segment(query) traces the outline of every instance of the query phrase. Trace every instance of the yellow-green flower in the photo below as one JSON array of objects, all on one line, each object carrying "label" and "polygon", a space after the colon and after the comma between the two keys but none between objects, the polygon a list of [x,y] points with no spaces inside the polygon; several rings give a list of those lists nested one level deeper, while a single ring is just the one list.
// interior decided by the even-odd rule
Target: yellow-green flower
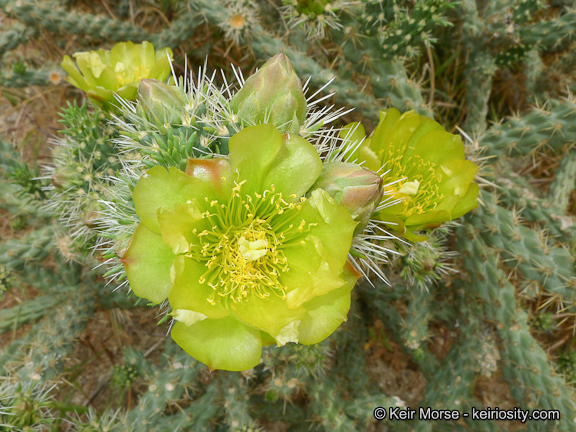
[{"label": "yellow-green flower", "polygon": [[350,305],[350,293],[359,275],[346,263],[356,223],[346,209],[338,204],[322,189],[316,189],[308,199],[304,196],[322,172],[322,163],[314,147],[301,137],[278,132],[273,125],[257,125],[243,130],[230,138],[228,158],[191,159],[185,173],[174,168],[153,167],[136,185],[133,195],[134,206],[141,221],[122,260],[132,289],[137,295],[158,303],[168,299],[176,321],[171,336],[185,351],[211,368],[237,371],[250,369],[259,363],[262,345],[276,343],[280,346],[290,342],[314,344],[328,337],[346,318]]},{"label": "yellow-green flower", "polygon": [[112,109],[112,105],[116,103],[114,92],[126,100],[136,100],[139,81],[145,78],[153,78],[161,81],[167,78],[170,73],[170,65],[168,57],[172,60],[172,52],[170,48],[163,48],[155,51],[154,46],[148,42],[137,44],[130,42],[122,42],[116,44],[110,51],[101,49],[87,52],[78,52],[74,54],[78,68],[72,59],[67,54],[64,58],[61,65],[70,76],[68,80],[71,84],[85,92],[89,98],[108,109]]},{"label": "yellow-green flower", "polygon": [[[394,108],[380,111],[380,121],[371,138],[366,139],[350,158],[364,163],[367,168],[384,173],[383,178],[386,190],[384,199],[393,204],[379,211],[374,217],[395,225],[390,226],[414,240],[422,240],[426,238],[413,233],[418,230],[437,227],[443,222],[458,218],[477,206],[478,185],[472,182],[479,168],[473,163],[465,159],[464,147],[460,136],[446,132],[440,124],[413,111],[402,114]],[[359,127],[352,133],[354,125],[349,125],[346,130],[350,141],[356,141],[362,138],[364,134],[363,128]]]}]

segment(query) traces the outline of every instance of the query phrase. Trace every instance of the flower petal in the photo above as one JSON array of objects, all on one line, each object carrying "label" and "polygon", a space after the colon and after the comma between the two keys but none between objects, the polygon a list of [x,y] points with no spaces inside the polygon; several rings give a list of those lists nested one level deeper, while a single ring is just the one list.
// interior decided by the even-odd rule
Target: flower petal
[{"label": "flower petal", "polygon": [[225,199],[229,197],[231,180],[232,175],[229,161],[223,158],[201,159],[189,158],[185,172],[192,177],[201,181],[203,186],[198,185],[195,189],[197,193],[197,199],[203,199],[208,196],[209,201]]},{"label": "flower petal", "polygon": [[377,155],[381,156],[384,148],[387,148],[388,136],[389,132],[401,116],[401,114],[396,108],[390,108],[385,110],[381,110],[379,114],[380,117],[379,122],[373,134],[370,144],[371,148]]},{"label": "flower petal", "polygon": [[113,92],[102,87],[94,87],[86,90],[86,95],[91,99],[98,102],[115,101]]},{"label": "flower petal", "polygon": [[192,191],[195,183],[193,178],[173,167],[168,170],[161,166],[157,166],[147,171],[146,175],[140,179],[134,189],[133,198],[136,212],[142,221],[148,228],[157,233],[160,233],[160,226],[158,220],[158,210],[170,210],[177,204],[182,204],[193,198]]},{"label": "flower petal", "polygon": [[370,147],[371,139],[365,137],[365,128],[360,122],[353,122],[346,125],[339,134],[339,137],[346,141],[342,144],[354,148],[363,138],[364,140],[360,146],[346,156],[346,160],[352,162],[359,164],[371,170],[377,171],[381,168],[382,164],[375,152]]},{"label": "flower petal", "polygon": [[88,84],[82,75],[77,68],[73,60],[67,55],[65,55],[63,60],[61,64],[62,68],[70,75],[70,80],[71,84],[84,91],[88,90]]},{"label": "flower petal", "polygon": [[145,41],[140,44],[141,45],[136,45],[137,49],[137,52],[139,56],[138,62],[134,64],[140,64],[146,68],[150,68],[151,69],[154,65],[156,61],[156,57],[154,47],[152,43]]},{"label": "flower petal", "polygon": [[113,68],[119,63],[127,65],[131,64],[136,50],[136,46],[133,42],[129,41],[127,42],[122,42],[115,44],[113,48],[110,51],[110,62]]},{"label": "flower petal", "polygon": [[[174,280],[172,288],[169,293],[168,297],[170,304],[173,309],[182,309],[191,310],[205,315],[211,319],[218,319],[229,315],[230,311],[222,304],[222,300],[220,296],[214,294],[214,290],[206,283],[200,284],[200,279],[208,269],[204,264],[183,256],[179,256],[175,259],[173,268]],[[211,304],[208,300],[210,296],[214,297],[215,304]]]},{"label": "flower petal", "polygon": [[97,79],[97,84],[102,87],[108,90],[115,91],[118,87],[116,77],[116,75],[111,67],[107,66],[102,70],[100,75]]},{"label": "flower petal", "polygon": [[322,170],[322,162],[314,146],[304,139],[296,135],[283,134],[283,144],[274,160],[263,181],[263,189],[269,189],[271,185],[274,185],[276,192],[281,192],[286,200],[290,195],[295,194],[299,199],[313,185],[320,174]]},{"label": "flower petal", "polygon": [[322,296],[317,297],[303,305],[308,311],[302,320],[298,328],[299,332],[299,342],[306,345],[312,345],[320,342],[330,335],[345,321],[350,308],[351,298],[350,293],[360,275],[351,265],[347,264],[342,276],[346,281],[345,285]]},{"label": "flower petal", "polygon": [[212,370],[243,371],[257,366],[261,358],[262,346],[261,332],[245,325],[231,316],[220,319],[206,319],[189,326],[179,322],[173,326],[171,334],[174,341],[195,359],[205,364]]},{"label": "flower petal", "polygon": [[163,81],[167,78],[171,71],[169,57],[171,61],[173,58],[173,51],[169,48],[162,48],[164,49],[157,50],[155,54],[155,63],[152,68],[149,74],[149,78],[159,79],[159,81]]},{"label": "flower petal", "polygon": [[129,246],[121,261],[123,262],[130,285],[135,294],[140,297],[146,298],[151,301],[158,304],[166,299],[172,286],[170,271],[175,257],[170,248],[162,242],[161,236],[148,229],[142,222],[137,228],[131,239]]},{"label": "flower petal", "polygon": [[406,112],[400,116],[396,117],[399,112],[394,109],[386,110],[386,115],[383,120],[384,123],[382,129],[378,130],[380,125],[376,129],[371,145],[376,154],[381,158],[389,153],[389,147],[400,149],[405,149],[410,138],[414,132],[420,125],[422,121],[421,116],[414,111],[410,111]]},{"label": "flower petal", "polygon": [[287,259],[289,270],[283,274],[281,280],[287,291],[286,303],[288,308],[295,309],[314,298],[325,294],[342,286],[345,282],[340,276],[343,266],[331,255],[318,237],[310,235],[305,238],[305,244],[298,247],[286,248],[284,252]]},{"label": "flower petal", "polygon": [[343,285],[344,281],[340,276],[350,250],[354,230],[357,224],[343,207],[337,205],[331,197],[322,189],[317,189],[312,192],[312,197],[303,203],[300,215],[306,226],[310,226],[310,231],[303,244],[297,244],[286,248],[284,252],[288,262],[289,271],[282,275],[281,280],[287,290],[287,302],[288,308],[293,309],[317,296],[322,295]]},{"label": "flower petal", "polygon": [[306,313],[306,309],[301,307],[289,310],[285,300],[272,294],[270,297],[264,299],[254,296],[241,302],[231,303],[230,306],[236,315],[242,322],[265,332],[276,338],[284,327],[297,320]]},{"label": "flower petal", "polygon": [[477,207],[478,207],[478,199],[479,187],[477,183],[472,183],[469,187],[466,194],[462,198],[461,196],[459,200],[452,212],[452,219],[458,218],[465,214],[469,211]]},{"label": "flower petal", "polygon": [[443,210],[433,211],[425,213],[412,215],[407,218],[405,222],[406,227],[412,230],[417,230],[421,228],[425,227],[430,224],[439,224],[446,221],[450,221],[450,215],[449,211]]},{"label": "flower petal", "polygon": [[457,159],[444,162],[441,169],[450,173],[450,175],[444,175],[438,187],[438,194],[465,196],[469,187],[473,180],[478,170],[478,167],[470,161],[462,159]]},{"label": "flower petal", "polygon": [[[94,76],[92,69],[92,59],[96,58],[100,59],[96,52],[80,52],[73,54],[76,60],[77,65],[81,72],[89,87],[93,87],[97,86],[96,78]],[[96,65],[97,68],[105,65]],[[93,58],[92,54],[95,56]]]},{"label": "flower petal", "polygon": [[[136,83],[131,83],[127,85],[121,87],[116,90],[116,93],[123,98],[127,100],[132,100],[132,101],[136,100],[137,96],[137,90],[138,82]],[[112,100],[116,101],[115,100],[114,97]]]},{"label": "flower petal", "polygon": [[[439,131],[445,132],[442,126],[437,122],[429,118],[420,115],[421,120],[420,124],[412,134],[407,142],[406,151],[403,159],[406,160],[407,156],[412,156],[415,152],[415,147],[416,145],[422,137],[430,133],[430,132]],[[453,136],[455,135],[449,134]]]},{"label": "flower petal", "polygon": [[244,129],[231,138],[229,144],[229,153],[232,172],[238,172],[240,180],[246,180],[246,185],[242,187],[242,194],[261,193],[274,185],[276,192],[281,192],[286,200],[292,193],[298,197],[302,196],[316,180],[322,170],[322,163],[314,147],[307,141],[295,135],[281,134],[273,125],[263,124]]},{"label": "flower petal", "polygon": [[317,189],[312,192],[311,197],[302,204],[301,218],[307,223],[316,223],[317,225],[311,227],[310,233],[319,238],[328,251],[337,261],[339,266],[344,266],[350,249],[354,230],[357,224],[346,209],[341,206],[337,205],[327,192],[321,189]]},{"label": "flower petal", "polygon": [[172,209],[163,211],[161,209],[158,214],[158,220],[160,227],[163,242],[172,248],[173,253],[176,255],[189,252],[190,244],[198,237],[192,233],[195,228],[199,233],[208,227],[206,220],[202,218],[202,214],[198,207],[195,199],[183,204],[176,204]]},{"label": "flower petal", "polygon": [[265,176],[281,148],[283,144],[282,134],[276,130],[275,126],[268,124],[263,124],[243,129],[232,137],[229,142],[229,155],[232,173],[239,173],[239,181],[246,180],[246,184],[242,188],[242,195],[256,192],[263,193],[263,180]]},{"label": "flower petal", "polygon": [[[460,136],[449,133],[443,130],[435,130],[422,136],[415,145],[413,154],[419,155],[426,161],[430,161],[436,164],[440,164],[457,159],[463,160],[465,156],[464,146]],[[404,163],[411,154],[405,154],[403,160]]]}]

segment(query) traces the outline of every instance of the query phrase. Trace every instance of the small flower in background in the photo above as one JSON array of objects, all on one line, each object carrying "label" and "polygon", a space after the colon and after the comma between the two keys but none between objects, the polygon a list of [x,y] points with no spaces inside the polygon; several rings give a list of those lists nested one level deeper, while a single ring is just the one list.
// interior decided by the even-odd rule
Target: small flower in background
[{"label": "small flower in background", "polygon": [[101,49],[87,52],[77,52],[73,56],[76,60],[76,65],[70,56],[65,56],[61,65],[70,76],[68,80],[71,84],[85,92],[90,99],[108,110],[113,110],[116,100],[113,93],[116,93],[124,99],[132,101],[136,99],[138,86],[141,80],[145,78],[153,78],[161,81],[166,79],[170,73],[170,62],[172,58],[172,52],[170,48],[155,50],[153,45],[147,41],[137,45],[131,42],[122,42],[116,44],[110,51]]},{"label": "small flower in background", "polygon": [[350,305],[350,293],[359,275],[347,261],[356,224],[348,210],[335,202],[325,190],[317,188],[306,199],[305,194],[322,173],[322,163],[314,147],[300,136],[279,133],[271,124],[247,127],[231,138],[229,158],[191,159],[185,173],[174,168],[157,167],[150,169],[134,188],[133,201],[141,221],[122,260],[132,289],[138,295],[159,304],[168,298],[175,323],[171,336],[188,353],[211,368],[237,371],[250,369],[260,362],[262,345],[276,343],[280,346],[290,342],[314,345],[329,336],[346,318]]},{"label": "small flower in background", "polygon": [[[359,144],[352,144],[353,151],[349,159],[364,164],[368,168],[381,172],[385,186],[385,200],[373,218],[390,223],[392,228],[404,234],[409,240],[424,241],[425,237],[414,233],[420,229],[438,227],[441,223],[458,218],[477,206],[478,185],[472,182],[479,168],[473,163],[465,159],[464,146],[460,137],[445,131],[440,124],[413,111],[402,114],[394,108],[380,111],[380,121],[372,136]],[[358,143],[364,133],[362,128],[349,125],[346,139],[352,143]]]}]

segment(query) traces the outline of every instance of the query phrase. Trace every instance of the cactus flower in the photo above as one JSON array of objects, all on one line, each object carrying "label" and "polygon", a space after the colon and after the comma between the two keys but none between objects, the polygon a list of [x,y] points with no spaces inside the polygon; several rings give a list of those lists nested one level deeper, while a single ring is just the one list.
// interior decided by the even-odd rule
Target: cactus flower
[{"label": "cactus flower", "polygon": [[[395,225],[391,226],[413,240],[422,240],[427,237],[413,233],[421,229],[438,227],[441,223],[458,218],[477,206],[478,185],[472,182],[479,168],[473,163],[465,159],[464,146],[460,137],[444,130],[440,124],[413,111],[402,114],[394,108],[380,111],[380,121],[371,138],[365,140],[352,157],[358,162],[365,161],[368,168],[384,171],[385,199],[397,199],[397,204],[387,207],[377,213],[376,218]],[[356,141],[359,137],[355,136],[351,140]]]},{"label": "cactus flower", "polygon": [[166,79],[171,71],[168,56],[172,59],[172,52],[170,48],[163,48],[155,51],[153,45],[147,41],[137,45],[131,42],[122,42],[117,44],[109,51],[101,49],[88,52],[78,52],[74,54],[78,68],[72,59],[67,54],[64,58],[61,65],[69,75],[68,81],[74,86],[86,92],[88,97],[106,109],[112,110],[115,102],[114,93],[127,100],[136,100],[139,81],[145,78],[152,78],[160,80]]},{"label": "cactus flower", "polygon": [[302,90],[302,84],[295,72],[289,59],[281,52],[270,59],[254,74],[247,79],[243,86],[233,97],[230,102],[232,110],[242,119],[249,124],[259,124],[266,123],[273,124],[280,132],[299,133],[300,126],[304,123],[307,107],[306,100]]},{"label": "cactus flower", "polygon": [[334,199],[336,203],[347,209],[353,218],[358,224],[355,230],[355,234],[360,233],[367,226],[371,216],[381,201],[384,191],[382,179],[375,172],[353,163],[331,162],[323,165],[322,171],[312,189],[319,188],[323,189]]},{"label": "cactus flower", "polygon": [[228,158],[190,159],[186,172],[158,166],[150,169],[134,188],[133,197],[136,212],[141,220],[122,259],[131,286],[136,295],[158,303],[168,299],[175,322],[171,336],[190,355],[214,369],[237,371],[250,369],[259,363],[262,345],[274,343],[280,346],[290,342],[314,344],[328,337],[346,318],[350,305],[350,293],[359,275],[346,263],[356,223],[346,209],[337,204],[324,189],[315,189],[307,199],[304,195],[322,173],[322,163],[314,147],[301,137],[278,132],[272,125],[259,125],[247,128],[230,138]]},{"label": "cactus flower", "polygon": [[186,103],[183,91],[180,87],[169,85],[155,79],[141,79],[138,89],[138,98],[140,103],[138,108],[143,116],[145,116],[148,120],[157,124],[176,123],[181,122]]}]

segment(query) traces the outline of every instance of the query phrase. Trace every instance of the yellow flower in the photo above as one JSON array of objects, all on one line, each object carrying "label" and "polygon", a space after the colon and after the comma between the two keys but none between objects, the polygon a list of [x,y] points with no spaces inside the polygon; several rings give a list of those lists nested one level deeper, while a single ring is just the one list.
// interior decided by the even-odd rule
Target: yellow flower
[{"label": "yellow flower", "polygon": [[[384,200],[390,204],[376,213],[375,218],[390,223],[392,227],[412,240],[423,240],[427,237],[413,233],[421,229],[438,227],[442,222],[453,220],[458,218],[477,206],[478,185],[472,182],[479,168],[473,163],[465,159],[464,147],[460,136],[449,133],[438,123],[413,111],[402,114],[394,108],[380,111],[380,121],[371,138],[366,139],[355,151],[351,158],[363,163],[367,168],[383,173],[385,188]],[[351,132],[356,125],[348,125],[345,132],[349,141],[358,141],[365,134],[361,125]]]},{"label": "yellow flower", "polygon": [[126,100],[136,100],[139,82],[145,78],[153,78],[161,81],[167,78],[170,72],[170,61],[172,57],[172,52],[170,48],[163,48],[155,51],[152,43],[146,42],[137,45],[131,42],[122,42],[117,44],[109,51],[101,49],[96,51],[78,52],[74,54],[78,68],[72,59],[67,54],[64,58],[61,65],[70,76],[68,80],[72,85],[83,90],[89,98],[110,111],[116,102],[114,92]]}]

